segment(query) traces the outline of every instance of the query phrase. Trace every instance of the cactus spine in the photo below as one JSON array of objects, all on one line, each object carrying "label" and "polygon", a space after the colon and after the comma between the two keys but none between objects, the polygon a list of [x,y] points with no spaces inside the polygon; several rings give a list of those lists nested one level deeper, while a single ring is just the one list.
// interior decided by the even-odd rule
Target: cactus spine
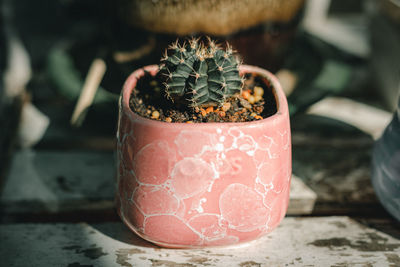
[{"label": "cactus spine", "polygon": [[243,81],[239,74],[239,61],[228,44],[225,51],[208,38],[208,47],[194,38],[187,43],[180,45],[177,41],[167,49],[164,56],[161,60],[160,72],[167,78],[164,83],[166,95],[174,101],[181,102],[188,102],[191,107],[203,106],[220,105],[229,97],[241,92]]}]

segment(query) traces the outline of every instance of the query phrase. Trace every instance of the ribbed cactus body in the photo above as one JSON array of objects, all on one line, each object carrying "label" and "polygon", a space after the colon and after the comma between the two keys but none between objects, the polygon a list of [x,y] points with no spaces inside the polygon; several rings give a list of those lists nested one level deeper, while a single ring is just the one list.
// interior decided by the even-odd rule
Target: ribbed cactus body
[{"label": "ribbed cactus body", "polygon": [[180,45],[176,43],[169,47],[162,61],[161,72],[165,75],[166,79],[164,84],[166,93],[172,100],[181,102],[186,101],[190,102],[191,106],[197,106],[218,105],[224,102],[226,98],[240,92],[242,87],[242,80],[239,74],[239,64],[237,59],[230,48],[223,50],[210,41],[208,47],[198,43],[195,39],[186,44]]}]

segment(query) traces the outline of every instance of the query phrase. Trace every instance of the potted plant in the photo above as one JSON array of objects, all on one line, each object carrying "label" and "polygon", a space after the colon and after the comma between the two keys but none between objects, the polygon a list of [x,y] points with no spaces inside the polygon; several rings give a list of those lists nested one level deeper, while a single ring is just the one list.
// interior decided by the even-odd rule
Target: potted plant
[{"label": "potted plant", "polygon": [[252,66],[240,65],[235,54],[229,46],[224,50],[210,40],[205,44],[196,39],[184,44],[174,43],[168,49],[159,66],[147,66],[132,73],[127,80],[121,93],[117,139],[118,171],[117,203],[118,211],[125,224],[141,237],[160,246],[180,248],[233,245],[253,240],[269,232],[277,226],[284,216],[288,205],[291,173],[291,141],[288,108],[285,96],[277,79],[268,71]]}]

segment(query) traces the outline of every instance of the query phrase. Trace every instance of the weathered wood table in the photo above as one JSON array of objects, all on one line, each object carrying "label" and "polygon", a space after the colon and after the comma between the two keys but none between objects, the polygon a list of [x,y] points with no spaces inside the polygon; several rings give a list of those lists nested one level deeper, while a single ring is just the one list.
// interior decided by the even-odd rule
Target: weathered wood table
[{"label": "weathered wood table", "polygon": [[15,151],[5,175],[0,198],[1,217],[0,232],[0,257],[2,266],[191,266],[394,266],[400,266],[400,225],[386,213],[375,196],[370,180],[370,166],[373,138],[356,128],[335,120],[309,114],[300,115],[292,119],[293,165],[294,178],[291,187],[291,200],[287,216],[276,230],[261,239],[240,247],[179,250],[159,248],[137,237],[124,226],[116,214],[113,202],[115,174],[112,130],[106,132],[90,131],[89,127],[73,130],[67,124],[69,120],[68,107],[58,104],[41,104],[41,109],[53,119],[43,140],[33,149]]}]

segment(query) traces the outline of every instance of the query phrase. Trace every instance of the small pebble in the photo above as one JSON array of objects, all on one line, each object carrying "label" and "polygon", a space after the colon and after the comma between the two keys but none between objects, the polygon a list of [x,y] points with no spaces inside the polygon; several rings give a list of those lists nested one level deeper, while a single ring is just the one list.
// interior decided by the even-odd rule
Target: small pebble
[{"label": "small pebble", "polygon": [[263,96],[264,92],[264,89],[262,87],[256,86],[255,86],[253,90],[254,90],[254,95],[257,96]]},{"label": "small pebble", "polygon": [[242,92],[242,95],[244,99],[248,99],[250,95],[249,91],[246,90]]},{"label": "small pebble", "polygon": [[243,99],[240,99],[240,103],[244,108],[251,109],[252,107],[247,100]]},{"label": "small pebble", "polygon": [[256,101],[255,96],[251,95],[250,95],[248,99],[248,101],[250,104],[254,104]]},{"label": "small pebble", "polygon": [[150,108],[149,110],[148,108],[146,112],[148,113],[146,114],[148,114],[152,113],[151,112]]},{"label": "small pebble", "polygon": [[220,117],[225,117],[226,113],[224,111],[220,111],[219,113]]},{"label": "small pebble", "polygon": [[231,106],[231,104],[229,103],[224,103],[221,109],[225,112],[229,110]]},{"label": "small pebble", "polygon": [[255,106],[254,109],[254,111],[258,113],[258,114],[262,113],[263,109],[264,110],[263,106]]},{"label": "small pebble", "polygon": [[262,100],[262,96],[258,95],[255,95],[254,98],[255,98],[255,102],[257,102],[261,100]]},{"label": "small pebble", "polygon": [[164,120],[169,123],[173,121],[172,120],[170,117],[168,117]]},{"label": "small pebble", "polygon": [[160,115],[161,114],[157,111],[153,111],[152,114],[151,118],[156,119],[158,119]]},{"label": "small pebble", "polygon": [[212,106],[211,106],[207,108],[206,111],[207,114],[213,112],[214,110]]}]

